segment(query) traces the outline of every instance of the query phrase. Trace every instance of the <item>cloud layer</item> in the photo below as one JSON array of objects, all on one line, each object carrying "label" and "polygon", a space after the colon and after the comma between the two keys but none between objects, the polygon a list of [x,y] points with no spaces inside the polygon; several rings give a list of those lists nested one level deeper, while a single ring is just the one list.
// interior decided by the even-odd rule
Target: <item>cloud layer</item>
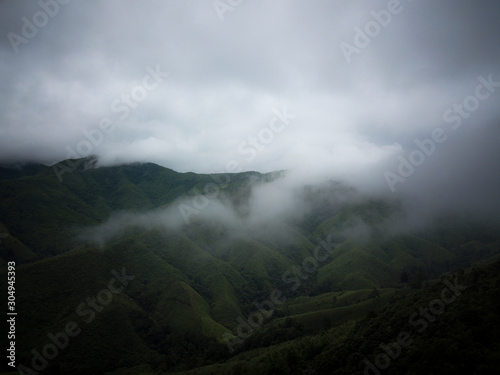
[{"label": "cloud layer", "polygon": [[[50,164],[65,158],[97,153],[103,165],[146,160],[180,171],[205,172],[297,170],[311,182],[325,175],[378,191],[391,192],[385,171],[399,175],[396,191],[445,205],[460,202],[487,208],[496,203],[499,165],[498,140],[500,86],[495,83],[476,91],[482,79],[500,83],[500,51],[498,45],[500,5],[490,1],[465,2],[447,1],[375,1],[364,3],[319,1],[313,6],[304,2],[243,1],[223,9],[214,7],[217,2],[149,1],[140,2],[127,1],[87,2],[44,0],[40,2],[21,1],[0,3],[0,88],[0,161],[5,162],[34,160]],[[418,147],[414,141],[430,139],[436,128],[444,129],[447,139],[421,161],[414,152],[415,169],[407,178],[397,172],[403,157],[406,161]],[[276,111],[290,114],[289,118],[275,120]],[[454,130],[458,115],[462,125]]]}]

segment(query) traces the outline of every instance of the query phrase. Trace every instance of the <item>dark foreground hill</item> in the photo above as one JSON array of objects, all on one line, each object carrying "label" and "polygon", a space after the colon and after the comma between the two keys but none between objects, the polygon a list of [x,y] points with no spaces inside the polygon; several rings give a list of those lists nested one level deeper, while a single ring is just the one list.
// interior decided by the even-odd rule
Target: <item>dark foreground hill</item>
[{"label": "dark foreground hill", "polygon": [[[492,296],[498,293],[497,265],[469,268],[473,262],[497,256],[500,244],[497,226],[468,218],[446,216],[418,231],[390,231],[391,224],[406,214],[400,203],[372,196],[362,196],[348,186],[332,181],[317,185],[287,185],[287,173],[260,174],[255,172],[211,175],[178,172],[149,163],[95,168],[93,160],[84,160],[60,179],[51,167],[38,166],[25,171],[0,170],[0,253],[3,273],[7,271],[7,262],[16,262],[16,364],[26,373],[128,373],[160,373],[198,369],[194,373],[351,373],[377,360],[381,344],[396,340],[412,312],[429,305],[447,284],[435,277],[463,266],[468,272],[444,275],[453,283],[456,277],[469,287],[420,335],[419,326],[409,328],[414,344],[403,349],[384,372],[418,374],[409,370],[424,362],[431,373],[448,373],[435,370],[440,362],[427,349],[443,353],[446,372],[457,368],[451,365],[457,358],[474,373],[486,373],[496,364],[498,307]],[[274,204],[284,197],[288,207]],[[465,349],[470,355],[454,356]],[[483,358],[482,368],[474,358]],[[378,358],[382,368],[385,357]]]},{"label": "dark foreground hill", "polygon": [[[346,374],[447,374],[496,374],[500,365],[500,305],[498,297],[500,292],[500,261],[489,265],[476,266],[465,272],[447,273],[436,279],[428,280],[422,289],[403,288],[392,297],[389,304],[383,307],[377,307],[377,298],[373,301],[371,310],[363,318],[351,319],[340,325],[318,333],[280,343],[261,349],[257,346],[249,348],[229,360],[178,374]],[[293,320],[281,325],[281,330],[292,330],[296,324]],[[280,329],[268,333],[268,340],[279,337]]]}]

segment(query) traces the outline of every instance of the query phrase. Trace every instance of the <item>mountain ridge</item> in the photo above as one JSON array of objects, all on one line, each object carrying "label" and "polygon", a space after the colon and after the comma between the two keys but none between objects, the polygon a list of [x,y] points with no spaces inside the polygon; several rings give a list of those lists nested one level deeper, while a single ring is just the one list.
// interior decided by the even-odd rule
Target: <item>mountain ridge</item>
[{"label": "mountain ridge", "polygon": [[[180,370],[229,357],[228,338],[243,343],[234,347],[241,351],[264,337],[276,336],[286,341],[348,323],[350,319],[359,319],[371,309],[374,290],[379,292],[379,307],[385,306],[394,294],[405,288],[420,288],[428,278],[498,254],[498,228],[468,221],[440,221],[430,228],[411,233],[390,231],[390,224],[401,215],[403,208],[398,202],[358,194],[354,188],[333,181],[318,185],[307,184],[289,185],[285,172],[266,174],[246,172],[224,176],[181,173],[150,163],[76,169],[60,182],[49,166],[35,174],[0,180],[0,230],[6,237],[0,243],[1,262],[16,261],[20,295],[18,304],[26,319],[19,324],[19,336],[30,339],[18,343],[21,363],[30,363],[34,347],[41,352],[48,341],[47,334],[61,329],[69,321],[78,322],[83,332],[57,359],[47,365],[50,371],[104,372],[137,365],[146,358],[148,364],[163,371]],[[122,292],[113,296],[113,301],[95,313],[95,322],[87,325],[78,313],[78,306],[105,288],[113,272],[121,270],[135,277]],[[263,320],[248,339],[241,339],[241,322],[247,322],[274,290],[280,290],[286,303],[275,306],[270,317]],[[190,205],[198,210],[194,221],[184,221],[179,210],[180,204]],[[114,334],[118,329],[131,344],[127,349],[115,350],[108,346],[117,344]],[[324,258],[317,250],[323,241],[338,244]],[[97,358],[86,364],[73,365],[85,352]],[[204,189],[219,180],[217,196]],[[209,202],[196,208],[196,202]]]}]

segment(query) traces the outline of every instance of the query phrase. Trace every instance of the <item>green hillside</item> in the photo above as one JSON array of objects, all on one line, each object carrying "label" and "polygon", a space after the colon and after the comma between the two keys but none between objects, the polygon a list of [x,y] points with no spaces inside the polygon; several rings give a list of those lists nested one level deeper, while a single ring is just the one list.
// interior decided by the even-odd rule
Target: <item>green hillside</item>
[{"label": "green hillside", "polygon": [[[400,202],[362,196],[352,188],[333,181],[315,186],[305,185],[292,191],[298,207],[270,222],[255,216],[252,205],[257,189],[286,181],[286,172],[263,174],[252,172],[233,174],[205,175],[178,172],[149,163],[95,168],[96,159],[88,158],[60,181],[50,166],[0,170],[0,253],[3,278],[7,262],[16,261],[16,307],[20,317],[17,327],[17,361],[32,369],[33,349],[42,354],[51,337],[72,322],[81,330],[56,357],[48,361],[42,373],[106,374],[201,373],[326,373],[336,367],[340,374],[359,366],[360,353],[372,353],[374,342],[395,331],[391,322],[402,314],[395,306],[413,306],[439,284],[435,277],[499,255],[500,233],[495,225],[453,215],[417,232],[391,231],[389,225],[405,213]],[[484,277],[493,277],[490,265],[466,273],[472,284]],[[197,209],[191,220],[184,222],[179,206],[183,202]],[[280,301],[261,311],[278,293]],[[476,295],[478,305],[493,308]],[[475,332],[468,339],[467,345],[474,345]],[[192,202],[209,202],[206,209]],[[497,288],[495,279],[488,288]]]},{"label": "green hillside", "polygon": [[[495,374],[500,364],[500,327],[497,322],[500,315],[498,300],[495,296],[500,292],[500,261],[493,264],[474,268],[467,273],[447,274],[440,279],[433,280],[426,288],[417,290],[406,290],[393,298],[388,306],[375,309],[362,318],[354,317],[342,324],[312,335],[273,345],[264,349],[254,349],[240,353],[230,360],[190,371],[174,373],[179,375],[238,374],[345,374],[381,373],[388,374],[454,374],[459,373],[482,374]],[[454,301],[445,306],[441,313],[429,314],[429,321],[419,312],[421,308],[430,306],[447,286],[444,280],[448,280],[451,284],[466,287]],[[377,356],[391,354],[384,369],[373,367]],[[405,345],[394,344],[398,337],[406,337]],[[380,345],[387,347],[386,352]],[[115,375],[124,374],[116,371]]]}]

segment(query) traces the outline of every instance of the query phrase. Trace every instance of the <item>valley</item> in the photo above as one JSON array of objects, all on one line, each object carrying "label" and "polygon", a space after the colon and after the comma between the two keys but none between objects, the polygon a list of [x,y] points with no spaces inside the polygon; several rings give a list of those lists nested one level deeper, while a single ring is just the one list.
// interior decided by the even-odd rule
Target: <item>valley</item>
[{"label": "valley", "polygon": [[[288,172],[265,174],[250,172],[227,175],[216,196],[203,188],[214,181],[214,176],[178,172],[149,163],[97,168],[84,160],[60,182],[51,167],[38,166],[16,171],[0,169],[1,264],[15,260],[18,320],[16,333],[18,362],[23,373],[124,374],[199,374],[360,373],[368,365],[375,374],[384,363],[369,357],[381,351],[377,341],[395,340],[407,321],[414,344],[402,349],[386,373],[398,373],[425,345],[423,339],[440,326],[466,325],[464,348],[479,349],[486,339],[473,338],[477,329],[498,335],[496,298],[484,298],[498,292],[499,226],[458,215],[437,216],[431,226],[401,229],[407,213],[402,202],[375,196],[366,196],[341,183],[329,180],[317,185],[288,183]],[[439,316],[410,315],[419,305],[428,306],[453,279],[468,285],[456,303],[444,304]],[[196,200],[209,201],[187,222],[178,207]],[[461,335],[454,329],[442,333],[444,346],[451,335]],[[484,354],[492,364],[499,360],[493,349]],[[480,310],[486,313],[485,320],[474,320]],[[429,366],[438,365],[428,356]]]}]

